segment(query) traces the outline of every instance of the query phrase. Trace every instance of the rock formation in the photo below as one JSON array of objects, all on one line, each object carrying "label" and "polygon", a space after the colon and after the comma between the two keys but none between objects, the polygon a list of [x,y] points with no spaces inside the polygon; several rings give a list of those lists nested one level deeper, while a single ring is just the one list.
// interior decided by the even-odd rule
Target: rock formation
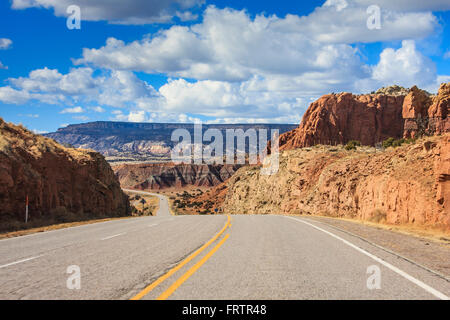
[{"label": "rock formation", "polygon": [[0,118],[0,221],[4,221],[14,219],[22,221],[24,217],[26,196],[29,198],[29,210],[31,218],[47,218],[55,208],[73,214],[91,215],[96,217],[103,216],[120,216],[127,215],[129,211],[129,203],[128,198],[122,191],[113,171],[102,155],[94,151],[66,148],[51,139],[36,135],[22,127],[6,123]]},{"label": "rock formation", "polygon": [[351,140],[358,140],[364,145],[374,145],[390,137],[397,138],[413,138],[423,135],[443,134],[450,131],[450,121],[448,117],[450,102],[450,83],[441,85],[437,95],[433,97],[425,91],[413,86],[407,93],[400,87],[388,87],[374,94],[356,95],[349,93],[331,94],[325,95],[312,103],[304,115],[299,127],[280,136],[280,150],[287,150],[300,147],[307,147],[319,144],[335,145],[344,144]]},{"label": "rock formation", "polygon": [[355,151],[347,151],[341,147],[322,146],[284,151],[280,156],[279,172],[271,176],[261,175],[259,167],[245,167],[238,170],[227,182],[212,189],[208,198],[224,213],[289,214],[311,214],[367,220],[395,224],[410,224],[450,231],[450,133],[442,136],[429,137],[412,144],[405,144],[400,147],[379,151],[374,148],[362,147]]},{"label": "rock formation", "polygon": [[445,83],[440,86],[437,96],[434,97],[431,105],[428,110],[428,118],[431,120],[428,124],[428,130],[438,134],[442,134],[450,131],[450,83]]},{"label": "rock formation", "polygon": [[173,187],[195,186],[208,187],[214,186],[223,182],[233,175],[233,173],[242,165],[214,165],[200,164],[202,165],[190,164],[158,163],[144,163],[140,164],[127,164],[112,166],[123,188],[139,189],[143,190],[150,189],[156,190]]},{"label": "rock formation", "polygon": [[[194,124],[162,123],[139,123],[111,122],[102,121],[70,125],[64,128],[61,128],[56,132],[45,135],[54,139],[60,143],[87,149],[92,149],[101,153],[106,156],[108,161],[121,161],[125,162],[134,161],[145,161],[149,162],[162,161],[166,161],[170,159],[170,152],[174,146],[178,143],[171,140],[172,133],[177,129],[188,130],[193,140],[194,134]],[[241,129],[245,131],[249,129],[265,129],[269,131],[272,129],[278,129],[280,134],[294,129],[297,126],[293,124],[202,124],[202,131],[204,132],[209,129],[216,129],[220,131],[225,138],[227,129]],[[211,142],[205,142],[206,145]]]},{"label": "rock formation", "polygon": [[312,103],[304,115],[300,126],[293,131],[280,135],[280,150],[286,150],[295,148],[312,146],[318,144],[325,144],[329,145],[344,144],[351,140],[358,140],[364,145],[372,145],[387,138],[400,136],[403,130],[402,113],[403,96],[394,96],[370,94],[357,96],[350,93],[324,95],[316,101]]}]

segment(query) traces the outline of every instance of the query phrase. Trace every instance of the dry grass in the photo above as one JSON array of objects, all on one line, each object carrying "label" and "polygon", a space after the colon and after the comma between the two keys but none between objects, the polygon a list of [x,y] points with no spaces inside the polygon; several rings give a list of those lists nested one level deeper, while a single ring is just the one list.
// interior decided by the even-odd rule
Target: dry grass
[{"label": "dry grass", "polygon": [[[159,198],[155,196],[138,194],[131,192],[125,192],[129,197],[131,206],[135,208],[132,214],[135,216],[144,216],[155,215],[159,208]],[[141,203],[143,199],[144,203]]]},{"label": "dry grass", "polygon": [[0,233],[0,239],[10,238],[20,236],[32,234],[36,233],[49,231],[72,227],[89,224],[108,221],[126,219],[131,218],[131,215],[126,217],[108,218],[88,220],[82,221],[72,222],[57,224],[45,226],[33,228],[24,230],[8,232],[4,233]]}]

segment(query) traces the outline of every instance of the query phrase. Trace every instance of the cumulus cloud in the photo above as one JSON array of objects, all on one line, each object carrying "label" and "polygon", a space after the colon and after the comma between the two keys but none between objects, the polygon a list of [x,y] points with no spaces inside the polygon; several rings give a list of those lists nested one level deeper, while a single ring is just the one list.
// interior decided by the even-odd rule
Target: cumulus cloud
[{"label": "cumulus cloud", "polygon": [[6,67],[0,60],[0,70],[3,69],[8,69],[7,65]]},{"label": "cumulus cloud", "polygon": [[111,23],[128,24],[141,24],[170,22],[174,16],[179,16],[182,20],[196,17],[188,11],[203,4],[205,0],[99,0],[95,1],[83,0],[12,0],[12,9],[20,10],[30,8],[38,8],[53,9],[55,16],[67,16],[67,7],[71,5],[78,5],[81,9],[81,16],[83,20],[96,21],[106,20]]},{"label": "cumulus cloud", "polygon": [[60,113],[62,114],[71,113],[71,114],[78,113],[83,113],[84,111],[84,109],[82,107],[78,106],[76,107],[70,108],[66,108],[61,111]]},{"label": "cumulus cloud", "polygon": [[[32,100],[68,106],[85,105],[97,105],[97,109],[86,107],[88,111],[102,112],[104,105],[122,109],[111,112],[113,120],[140,122],[175,122],[198,121],[199,115],[221,122],[298,122],[311,101],[326,93],[344,91],[365,92],[396,83],[408,87],[416,84],[425,88],[432,87],[445,76],[437,75],[434,63],[418,51],[413,40],[403,41],[400,48],[387,48],[382,51],[378,62],[374,65],[366,65],[360,57],[362,53],[351,43],[424,37],[437,26],[433,13],[419,10],[390,11],[399,9],[385,7],[381,30],[369,30],[366,25],[367,15],[363,1],[329,0],[305,18],[289,14],[283,18],[261,15],[251,16],[245,11],[209,7],[205,10],[202,22],[189,26],[173,26],[141,40],[128,43],[110,37],[102,48],[84,49],[82,57],[74,62],[79,67],[71,69],[66,75],[48,68],[34,70],[26,77],[8,79],[9,85],[0,88],[0,101],[18,104]],[[157,90],[136,75],[136,71],[167,75],[171,78]]]},{"label": "cumulus cloud", "polygon": [[90,109],[95,112],[100,113],[104,113],[106,110],[103,108],[99,106],[94,106],[96,107],[91,107]]},{"label": "cumulus cloud", "polygon": [[[135,100],[142,99],[148,99],[157,94],[154,88],[144,81],[138,79],[134,73],[127,71],[113,71],[94,76],[92,68],[73,68],[66,74],[61,74],[58,70],[54,69],[43,68],[31,71],[27,77],[11,78],[8,79],[9,85],[0,88],[0,101],[12,104],[21,104],[33,100],[49,104],[72,105],[79,103],[92,103],[116,107],[126,107],[135,104]],[[100,112],[103,110],[98,107],[93,111]]]},{"label": "cumulus cloud", "polygon": [[74,61],[76,65],[86,64],[114,70],[140,71],[152,74],[164,73],[170,76],[201,80],[234,81],[247,81],[255,75],[267,77],[278,75],[296,76],[311,73],[340,73],[343,69],[348,74],[360,75],[366,72],[360,61],[357,50],[350,44],[357,42],[369,42],[424,37],[432,33],[438,23],[431,12],[387,12],[383,15],[382,28],[378,30],[368,30],[366,23],[367,17],[366,8],[352,2],[343,7],[342,1],[326,2],[326,3],[307,16],[288,15],[284,18],[260,15],[252,18],[246,12],[229,9],[218,9],[212,6],[205,10],[202,22],[191,26],[175,26],[159,32],[151,37],[129,43],[110,37],[104,46],[97,49],[84,48],[81,58]]},{"label": "cumulus cloud", "polygon": [[97,67],[118,70],[142,71],[149,73],[164,73],[174,77],[192,78],[201,80],[238,81],[248,80],[255,74],[264,76],[277,74],[292,75],[310,72],[317,72],[345,66],[358,74],[359,60],[354,49],[351,45],[322,43],[310,38],[298,23],[299,17],[290,16],[283,19],[275,17],[257,16],[253,19],[244,11],[238,11],[231,9],[219,9],[210,6],[204,13],[203,22],[190,27],[174,26],[167,30],[163,30],[152,37],[126,44],[122,41],[114,38],[109,38],[104,46],[98,49],[84,49],[82,59],[75,60],[75,64],[89,64]]},{"label": "cumulus cloud", "polygon": [[9,49],[12,44],[12,40],[11,40],[7,38],[0,38],[0,49],[2,50]]},{"label": "cumulus cloud", "polygon": [[384,85],[395,84],[401,85],[406,87],[410,87],[413,85],[425,86],[435,81],[436,79],[436,68],[433,62],[418,51],[413,40],[404,40],[401,47],[399,49],[395,50],[391,48],[384,49],[380,55],[380,59],[377,65],[373,69],[373,79],[378,81]]}]

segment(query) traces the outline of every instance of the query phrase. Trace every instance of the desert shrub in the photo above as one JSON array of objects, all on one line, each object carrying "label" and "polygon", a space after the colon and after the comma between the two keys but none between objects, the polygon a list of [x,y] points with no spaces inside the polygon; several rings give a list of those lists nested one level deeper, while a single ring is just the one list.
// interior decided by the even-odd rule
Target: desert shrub
[{"label": "desert shrub", "polygon": [[55,220],[55,221],[60,223],[63,222],[68,222],[73,221],[77,218],[75,214],[67,210],[67,208],[63,206],[59,206],[49,211],[50,217]]},{"label": "desert shrub", "polygon": [[391,147],[393,143],[395,140],[395,139],[391,137],[383,141],[382,145],[384,149]]},{"label": "desert shrub", "polygon": [[356,150],[356,149],[357,146],[361,146],[361,143],[358,141],[356,140],[352,140],[350,141],[345,145],[345,149],[348,150]]},{"label": "desert shrub", "polygon": [[416,139],[412,138],[407,138],[409,139],[405,139],[404,142],[407,144],[414,144],[416,141]]},{"label": "desert shrub", "polygon": [[23,222],[16,220],[9,220],[7,221],[2,221],[2,222],[0,226],[0,231],[15,231],[19,230],[23,228],[25,224]]},{"label": "desert shrub", "polygon": [[405,141],[405,139],[401,138],[403,139],[394,140],[392,144],[392,145],[394,148],[397,147],[401,146]]},{"label": "desert shrub", "polygon": [[385,149],[390,147],[394,147],[395,148],[401,146],[401,145],[406,143],[407,144],[415,143],[416,139],[411,138],[405,139],[404,138],[398,139],[397,140],[391,137],[383,141],[382,145]]},{"label": "desert shrub", "polygon": [[386,221],[386,212],[380,209],[375,209],[371,214],[370,221],[376,222],[379,223],[385,221]]}]

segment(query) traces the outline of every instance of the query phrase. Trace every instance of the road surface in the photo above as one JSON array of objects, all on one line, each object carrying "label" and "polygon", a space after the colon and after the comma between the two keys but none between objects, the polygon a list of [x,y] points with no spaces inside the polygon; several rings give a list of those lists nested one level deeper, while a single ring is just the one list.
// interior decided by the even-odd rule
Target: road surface
[{"label": "road surface", "polygon": [[157,216],[117,220],[86,225],[13,238],[0,241],[0,299],[228,299],[446,299],[450,294],[450,282],[348,234],[344,234],[321,223],[301,217],[290,217],[278,215],[260,215],[172,216],[168,211],[167,200],[162,198],[161,211]]},{"label": "road surface", "polygon": [[159,198],[159,207],[157,212],[155,216],[161,217],[162,216],[166,216],[166,217],[171,215],[169,208],[168,200],[165,196],[155,193],[153,193],[141,191],[129,189],[122,189],[127,192],[131,192],[142,195],[150,195],[155,196]]}]

